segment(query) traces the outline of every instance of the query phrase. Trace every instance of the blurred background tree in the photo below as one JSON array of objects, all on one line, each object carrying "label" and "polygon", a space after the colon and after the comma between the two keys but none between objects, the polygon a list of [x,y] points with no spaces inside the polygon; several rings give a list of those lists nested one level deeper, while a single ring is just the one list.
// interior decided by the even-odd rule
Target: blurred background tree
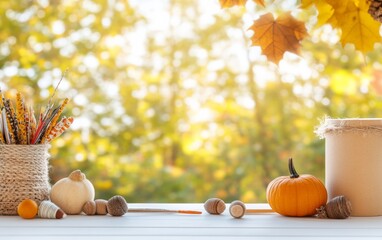
[{"label": "blurred background tree", "polygon": [[[57,93],[58,100],[68,96],[71,100],[65,114],[75,116],[75,122],[71,130],[53,142],[51,150],[51,183],[80,168],[95,185],[97,198],[108,198],[116,194],[124,195],[128,202],[202,202],[213,195],[229,202],[237,198],[247,202],[264,202],[266,185],[275,177],[287,174],[287,159],[292,156],[300,173],[314,174],[324,180],[324,141],[315,137],[314,129],[326,115],[333,117],[382,117],[382,64],[382,44],[376,44],[373,52],[363,55],[350,46],[341,47],[338,32],[327,25],[316,27],[317,13],[313,6],[305,11],[298,10],[299,1],[271,1],[263,8],[250,2],[243,8],[220,9],[219,0],[144,0],[91,0],[75,1],[22,0],[18,1],[0,1],[0,87],[8,95],[15,95],[18,90],[37,107],[44,106],[65,69],[69,70]],[[310,36],[303,41],[301,57],[287,53],[278,66],[267,61],[258,47],[249,47],[251,32],[246,30],[256,18],[267,11],[275,13],[289,10],[306,24]]]}]

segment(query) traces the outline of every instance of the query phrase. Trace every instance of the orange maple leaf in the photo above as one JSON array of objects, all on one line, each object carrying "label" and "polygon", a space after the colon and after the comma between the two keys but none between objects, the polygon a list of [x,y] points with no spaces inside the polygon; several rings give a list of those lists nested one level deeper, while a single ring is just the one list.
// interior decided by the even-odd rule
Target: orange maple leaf
[{"label": "orange maple leaf", "polygon": [[[245,6],[247,0],[219,0],[222,8],[227,8],[235,6]],[[264,0],[253,0],[253,1],[262,6],[265,7],[265,3]]]},{"label": "orange maple leaf", "polygon": [[285,52],[288,51],[299,55],[300,41],[307,36],[308,36],[307,31],[303,22],[297,20],[288,12],[280,16],[275,20],[271,12],[261,16],[258,20],[254,21],[253,25],[249,29],[254,31],[254,34],[251,38],[252,42],[252,46],[260,46],[263,54],[267,56],[268,60],[269,60],[277,64],[282,58]]}]

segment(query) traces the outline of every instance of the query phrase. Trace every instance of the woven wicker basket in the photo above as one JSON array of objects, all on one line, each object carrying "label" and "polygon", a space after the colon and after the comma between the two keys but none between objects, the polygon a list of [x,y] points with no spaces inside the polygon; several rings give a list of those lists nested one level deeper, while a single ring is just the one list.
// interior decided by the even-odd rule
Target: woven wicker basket
[{"label": "woven wicker basket", "polygon": [[50,147],[49,143],[42,145],[0,145],[0,215],[17,215],[17,207],[20,202],[25,199],[28,198],[35,200],[38,204],[43,200],[48,199],[50,189],[48,167],[48,161],[49,155],[48,150]]}]

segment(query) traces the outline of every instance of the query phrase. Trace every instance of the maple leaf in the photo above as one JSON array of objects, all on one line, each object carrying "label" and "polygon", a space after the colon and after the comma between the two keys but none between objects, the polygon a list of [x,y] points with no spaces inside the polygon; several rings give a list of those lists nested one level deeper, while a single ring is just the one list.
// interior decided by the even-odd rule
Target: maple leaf
[{"label": "maple leaf", "polygon": [[345,13],[347,11],[347,7],[350,3],[354,3],[354,0],[340,0],[342,1],[334,0],[324,0],[335,9],[336,13]]},{"label": "maple leaf", "polygon": [[301,6],[300,7],[305,9],[306,8],[310,7],[313,3],[314,5],[314,0],[301,0]]},{"label": "maple leaf", "polygon": [[254,31],[254,34],[251,38],[252,42],[252,46],[260,46],[263,54],[267,56],[268,60],[269,60],[277,64],[282,58],[285,52],[288,51],[297,54],[299,53],[300,45],[300,41],[308,35],[305,26],[303,22],[297,20],[288,12],[280,16],[275,20],[271,12],[261,16],[258,20],[254,21],[253,25],[249,29]]},{"label": "maple leaf", "polygon": [[[247,0],[219,0],[222,8],[227,8],[235,6],[245,6]],[[264,0],[253,0],[253,1],[262,6],[265,7],[265,5]]]},{"label": "maple leaf", "polygon": [[[337,27],[337,20],[334,15],[334,10],[333,5],[334,5],[338,7],[337,11],[343,11],[341,6],[335,4],[337,4],[338,3],[332,0],[301,0],[301,3],[300,8],[305,9],[309,8],[314,4],[316,8],[318,13],[317,18],[317,25],[315,26],[319,27],[323,25],[328,23],[334,27]],[[343,1],[347,1],[349,0],[345,0]]]},{"label": "maple leaf", "polygon": [[349,43],[354,44],[356,49],[365,52],[372,50],[374,46],[374,43],[378,42],[382,39],[379,34],[379,29],[381,24],[373,19],[368,12],[368,5],[367,0],[340,0],[342,1],[334,0],[301,0],[301,8],[306,8],[314,4],[318,12],[317,21],[317,27],[328,23],[334,28],[339,28],[341,31],[341,42],[343,46]]},{"label": "maple leaf", "polygon": [[[381,24],[373,19],[368,12],[368,6],[365,1],[359,1],[358,6],[357,6],[356,2],[348,0],[347,3],[346,8],[343,12],[335,10],[335,14],[339,27],[342,31],[341,38],[341,42],[343,46],[348,43],[353,43],[356,49],[364,52],[368,52],[374,48],[374,43],[378,42],[382,39],[379,34],[379,31]],[[340,8],[343,9],[343,6]]]},{"label": "maple leaf", "polygon": [[317,26],[321,26],[327,23],[328,23],[332,25],[332,27],[337,27],[338,23],[336,18],[334,15],[334,10],[333,6],[328,3],[324,0],[317,0],[315,3],[315,5],[318,11],[317,22]]}]

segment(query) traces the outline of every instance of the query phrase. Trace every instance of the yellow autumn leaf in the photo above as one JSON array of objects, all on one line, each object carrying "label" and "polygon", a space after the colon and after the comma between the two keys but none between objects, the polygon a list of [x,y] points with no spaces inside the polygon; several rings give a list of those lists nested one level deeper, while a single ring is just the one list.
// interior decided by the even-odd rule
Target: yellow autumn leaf
[{"label": "yellow autumn leaf", "polygon": [[300,8],[305,9],[307,9],[311,7],[311,6],[315,6],[317,10],[318,13],[317,18],[317,22],[316,26],[319,27],[325,24],[331,24],[334,28],[336,25],[336,19],[334,16],[334,8],[326,1],[328,0],[301,0],[301,3]]},{"label": "yellow autumn leaf", "polygon": [[[247,0],[219,0],[222,8],[227,8],[235,6],[245,6]],[[264,7],[265,5],[265,4],[264,0],[252,0],[256,3]]]},{"label": "yellow autumn leaf", "polygon": [[376,42],[380,42],[381,38],[379,31],[381,24],[373,19],[368,12],[368,6],[365,1],[359,1],[358,7],[354,1],[347,0],[348,4],[345,11],[339,12],[335,8],[335,14],[339,27],[342,31],[341,38],[341,42],[343,46],[348,43],[354,44],[356,49],[363,52],[367,52],[373,49]]},{"label": "yellow autumn leaf", "polygon": [[301,0],[301,3],[300,7],[304,9],[308,8],[309,7],[313,4],[314,4],[314,0]]},{"label": "yellow autumn leaf", "polygon": [[328,4],[332,6],[336,13],[343,13],[347,11],[347,6],[352,3],[354,3],[354,0],[340,0],[342,1],[334,0],[325,0]]},{"label": "yellow autumn leaf", "polygon": [[334,15],[334,8],[325,0],[318,0],[314,2],[318,12],[317,21],[317,25],[318,27],[328,23],[335,27],[338,25],[337,20]]},{"label": "yellow autumn leaf", "polygon": [[[381,40],[379,29],[381,24],[373,19],[368,12],[368,5],[367,0],[344,0],[340,1],[336,0],[316,0],[314,3],[318,12],[317,27],[328,23],[334,28],[339,28],[341,31],[341,42],[344,47],[347,43],[354,44],[356,49],[365,52],[372,50],[375,43]],[[312,4],[312,0],[302,0],[303,5],[309,6],[309,4]]]},{"label": "yellow autumn leaf", "polygon": [[299,53],[300,45],[300,41],[308,35],[305,26],[303,22],[297,20],[289,13],[285,13],[279,17],[275,20],[271,12],[261,16],[258,20],[254,21],[253,25],[249,29],[255,31],[251,38],[253,46],[260,46],[263,54],[267,56],[267,59],[277,64],[282,58],[285,52],[288,51],[297,54]]}]

